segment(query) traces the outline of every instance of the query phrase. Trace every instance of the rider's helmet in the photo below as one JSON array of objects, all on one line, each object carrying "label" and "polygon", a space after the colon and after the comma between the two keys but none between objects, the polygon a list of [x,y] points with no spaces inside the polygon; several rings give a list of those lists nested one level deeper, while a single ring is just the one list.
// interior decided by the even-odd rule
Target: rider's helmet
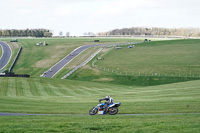
[{"label": "rider's helmet", "polygon": [[110,96],[108,95],[104,98],[110,98]]}]

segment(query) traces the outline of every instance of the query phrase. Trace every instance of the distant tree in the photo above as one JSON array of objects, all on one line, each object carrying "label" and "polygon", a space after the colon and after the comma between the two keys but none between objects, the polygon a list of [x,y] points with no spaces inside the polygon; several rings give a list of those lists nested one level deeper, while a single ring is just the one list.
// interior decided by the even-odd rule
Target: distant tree
[{"label": "distant tree", "polygon": [[3,36],[9,36],[9,34],[8,30],[3,30],[2,33]]},{"label": "distant tree", "polygon": [[87,32],[84,32],[83,35],[86,36],[88,35]]},{"label": "distant tree", "polygon": [[178,36],[195,37],[199,37],[200,35],[200,29],[198,28],[182,28],[176,29],[162,28],[158,28],[154,27],[150,28],[140,27],[131,27],[133,28],[128,28],[116,29],[106,32],[102,32],[97,34],[102,36],[113,35],[153,35],[158,36],[156,35],[169,36],[167,35],[174,36]]},{"label": "distant tree", "polygon": [[70,32],[66,32],[66,36],[69,37],[70,36]]},{"label": "distant tree", "polygon": [[92,32],[88,32],[88,35],[90,36],[94,36],[96,35]]},{"label": "distant tree", "polygon": [[63,32],[61,30],[59,33],[59,36],[63,36]]},{"label": "distant tree", "polygon": [[52,35],[52,33],[48,32],[44,32],[44,37],[51,37]]}]

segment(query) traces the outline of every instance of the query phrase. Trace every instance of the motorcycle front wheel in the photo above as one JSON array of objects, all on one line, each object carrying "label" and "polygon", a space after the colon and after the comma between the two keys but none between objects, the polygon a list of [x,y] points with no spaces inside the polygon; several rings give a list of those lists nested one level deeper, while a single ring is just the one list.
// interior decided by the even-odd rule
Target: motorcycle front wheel
[{"label": "motorcycle front wheel", "polygon": [[108,112],[110,115],[114,115],[118,113],[118,108],[117,107],[114,107],[110,108]]},{"label": "motorcycle front wheel", "polygon": [[98,112],[98,108],[97,110],[95,107],[91,109],[90,108],[89,115],[94,115]]}]

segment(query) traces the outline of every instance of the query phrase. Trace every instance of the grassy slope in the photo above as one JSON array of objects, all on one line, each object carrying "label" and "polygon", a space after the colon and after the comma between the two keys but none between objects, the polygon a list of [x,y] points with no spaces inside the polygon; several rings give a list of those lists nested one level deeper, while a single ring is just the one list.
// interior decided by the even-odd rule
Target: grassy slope
[{"label": "grassy slope", "polygon": [[131,49],[124,48],[120,50],[116,50],[114,49],[106,55],[104,56],[105,60],[97,62],[96,65],[103,67],[109,68],[117,71],[117,70],[123,73],[127,72],[136,74],[140,73],[153,74],[151,73],[172,74],[189,74],[191,69],[192,70],[192,74],[200,74],[200,68],[199,70],[200,63],[199,58],[200,60],[200,56],[199,52],[200,48],[199,42],[200,44],[200,40],[177,40],[175,41],[166,41],[152,42],[143,44],[139,44],[135,47]]},{"label": "grassy slope", "polygon": [[[17,73],[24,73],[29,74],[34,77],[37,77],[45,71],[56,63],[61,59],[72,51],[72,50],[81,45],[81,43],[83,43],[86,41],[83,39],[79,39],[78,41],[75,39],[30,39],[22,39],[18,42],[22,45],[23,49],[23,50],[17,63],[15,67],[14,66],[14,71]],[[36,46],[35,44],[38,42],[42,42],[45,40],[45,42],[49,44],[48,46]]]},{"label": "grassy slope", "polygon": [[[17,39],[20,41],[18,42],[23,48],[23,49],[19,59],[16,64],[14,68],[14,72],[16,73],[20,73],[29,74],[33,77],[39,77],[42,73],[48,69],[56,63],[61,59],[71,52],[76,48],[83,45],[97,44],[100,43],[109,43],[122,42],[120,43],[128,42],[132,42],[140,40],[141,39],[123,38],[93,38],[94,39],[98,39],[101,41],[99,42],[93,42],[92,38],[43,38],[34,38],[30,39]],[[36,43],[41,42],[42,42],[44,41],[50,45],[46,46],[36,46]],[[4,41],[8,41],[10,39],[3,39]],[[90,39],[91,41],[88,40]]]},{"label": "grassy slope", "polygon": [[[0,78],[0,112],[38,113],[72,113],[87,114],[89,109],[97,104],[99,98],[101,98],[108,94],[112,96],[116,102],[122,102],[122,105],[119,109],[119,113],[165,113],[188,112],[199,112],[200,94],[200,80],[187,82],[145,87],[127,86],[89,82],[67,80],[35,78],[25,79],[27,78]],[[0,116],[0,132],[164,132],[199,132],[200,115],[183,115],[161,116],[157,115],[151,116],[121,116],[116,116],[40,116]],[[91,68],[86,72],[94,75],[102,72],[98,70],[90,71],[94,68],[87,67],[84,68]],[[37,75],[34,71],[33,75]],[[34,66],[33,69],[37,69]]]},{"label": "grassy slope", "polygon": [[54,79],[45,79],[41,78],[37,79],[33,78],[28,79],[24,78],[0,78],[0,108],[0,112],[7,112],[30,113],[64,113],[83,114],[87,114],[89,109],[97,104],[99,99],[106,95],[110,95],[114,98],[115,102],[122,102],[119,113],[165,113],[188,112],[199,112],[200,108],[199,104],[200,102],[200,80],[181,83],[148,87],[137,87],[116,85],[99,83],[66,80]]},{"label": "grassy slope", "polygon": [[151,116],[121,116],[116,116],[13,116],[1,116],[0,119],[1,123],[0,124],[0,132],[4,133],[5,132],[60,132],[99,132],[120,132],[125,133],[129,132],[142,133],[164,133],[162,132],[169,133],[187,133],[189,132],[194,133],[198,133],[200,129],[200,115],[183,115],[161,116],[157,115]]},{"label": "grassy slope", "polygon": [[[199,68],[200,64],[199,57],[200,59],[199,49],[200,51],[200,40],[178,40],[174,41],[160,41],[152,42],[148,43],[138,44],[132,49],[128,49],[125,47],[119,50],[114,49],[109,52],[104,56],[104,60],[97,61],[95,64],[102,69],[97,68],[89,69],[90,67],[82,68],[72,75],[70,79],[82,80],[95,81],[115,83],[130,85],[154,85],[167,83],[171,83],[190,80],[198,79],[200,72]],[[116,73],[116,70],[118,74],[121,73],[119,76]],[[198,77],[193,79],[193,76]],[[139,72],[141,76],[138,77]],[[109,68],[110,72],[107,71]],[[115,73],[111,72],[113,70]],[[106,70],[105,72],[104,67]],[[123,74],[123,76],[120,75]]]}]

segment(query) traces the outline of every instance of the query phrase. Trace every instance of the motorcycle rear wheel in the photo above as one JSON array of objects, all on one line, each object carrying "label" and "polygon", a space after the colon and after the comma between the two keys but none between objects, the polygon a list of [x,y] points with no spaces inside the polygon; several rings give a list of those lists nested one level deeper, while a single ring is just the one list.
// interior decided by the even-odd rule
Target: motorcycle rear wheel
[{"label": "motorcycle rear wheel", "polygon": [[91,109],[90,108],[89,115],[94,115],[98,112],[98,108],[97,110],[95,107]]},{"label": "motorcycle rear wheel", "polygon": [[111,107],[113,108],[109,108],[108,112],[110,115],[114,115],[118,113],[118,108],[116,107]]}]

